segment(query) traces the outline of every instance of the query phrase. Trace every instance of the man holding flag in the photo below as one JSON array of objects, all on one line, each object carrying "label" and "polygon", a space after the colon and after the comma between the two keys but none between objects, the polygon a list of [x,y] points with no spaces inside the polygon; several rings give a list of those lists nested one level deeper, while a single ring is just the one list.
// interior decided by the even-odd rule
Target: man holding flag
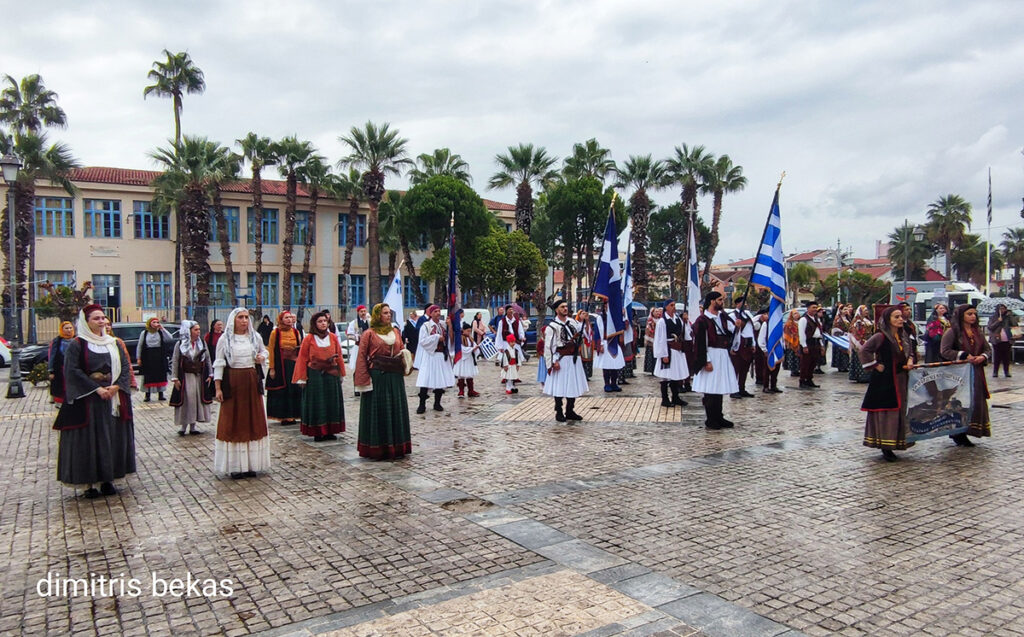
[{"label": "man holding flag", "polygon": [[784,357],[783,328],[784,300],[786,296],[787,285],[781,237],[781,224],[779,204],[779,195],[780,181],[775,194],[750,281],[750,285],[756,285],[769,290],[771,296],[767,313],[767,321],[762,321],[758,334],[759,348],[765,352],[767,372],[764,377],[763,392],[782,393],[777,387],[777,377]]},{"label": "man holding flag", "polygon": [[605,392],[618,392],[622,390],[618,385],[618,372],[625,364],[621,343],[625,325],[622,301],[621,276],[618,256],[616,227],[613,208],[610,208],[607,222],[600,264],[594,287],[594,295],[603,302],[603,308],[594,314],[598,335],[596,341],[594,366],[603,370]]}]

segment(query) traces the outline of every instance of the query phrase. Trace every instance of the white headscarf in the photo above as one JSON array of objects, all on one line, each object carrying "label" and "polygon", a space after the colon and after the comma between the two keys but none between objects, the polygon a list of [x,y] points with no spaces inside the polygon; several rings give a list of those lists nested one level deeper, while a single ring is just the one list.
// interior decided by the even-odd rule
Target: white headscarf
[{"label": "white headscarf", "polygon": [[[179,347],[182,354],[189,355],[191,348],[191,343],[190,332],[192,327],[198,325],[197,322],[189,320],[183,320],[179,328],[178,335],[180,343]],[[197,340],[197,345],[200,351],[206,346],[202,338]]]},{"label": "white headscarf", "polygon": [[[242,307],[238,307],[231,312],[225,322],[225,329],[222,339],[226,339],[225,343],[224,354],[228,368],[232,366],[231,353],[231,342],[235,336],[235,318],[241,312],[248,312],[247,308]],[[262,339],[252,325],[250,316],[250,324],[247,333],[243,335],[237,335],[241,338],[248,338],[250,342],[254,356],[259,354],[264,347]]]},{"label": "white headscarf", "polygon": [[[109,334],[97,335],[90,329],[84,311],[79,311],[76,328],[77,336],[90,344],[106,348],[110,358],[112,384],[116,384],[121,372],[120,350],[117,339]],[[112,413],[117,415],[119,411],[119,400],[110,400]]]}]

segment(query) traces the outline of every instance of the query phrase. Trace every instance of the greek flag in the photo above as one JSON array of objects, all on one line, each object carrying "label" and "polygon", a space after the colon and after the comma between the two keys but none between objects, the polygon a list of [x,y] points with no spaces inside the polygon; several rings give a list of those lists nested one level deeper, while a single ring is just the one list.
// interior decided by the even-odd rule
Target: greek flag
[{"label": "greek flag", "polygon": [[404,318],[404,313],[402,287],[401,263],[395,273],[388,290],[382,302],[388,305],[392,311],[392,323],[395,325],[402,325]]},{"label": "greek flag", "polygon": [[450,322],[448,340],[448,345],[453,365],[459,362],[462,357],[461,334],[462,334],[463,312],[459,298],[454,223],[454,213],[453,211],[451,224],[450,243],[450,261],[449,266],[447,318]]},{"label": "greek flag", "polygon": [[688,317],[691,322],[695,321],[700,314],[701,290],[699,275],[695,234],[695,219],[691,214],[688,246],[689,256],[688,260],[687,295],[687,305]]},{"label": "greek flag", "polygon": [[783,337],[783,322],[784,306],[787,290],[787,283],[781,239],[781,226],[779,204],[779,188],[776,189],[764,234],[758,252],[750,283],[768,289],[771,295],[767,328],[766,346],[769,368],[773,369],[782,362],[784,356]]},{"label": "greek flag", "polygon": [[623,306],[627,314],[628,319],[632,321],[634,311],[632,307],[633,299],[633,281],[630,256],[631,248],[631,229],[627,235],[627,248],[625,266],[623,277],[621,281],[622,301]]},{"label": "greek flag", "polygon": [[[605,332],[600,336],[607,338],[606,334],[624,331],[621,277],[620,266],[618,256],[618,245],[616,228],[613,209],[610,208],[604,239],[599,267],[595,281],[593,294],[605,302],[605,309],[603,321]],[[608,349],[615,355],[618,350],[617,340],[614,339],[608,342]]]}]

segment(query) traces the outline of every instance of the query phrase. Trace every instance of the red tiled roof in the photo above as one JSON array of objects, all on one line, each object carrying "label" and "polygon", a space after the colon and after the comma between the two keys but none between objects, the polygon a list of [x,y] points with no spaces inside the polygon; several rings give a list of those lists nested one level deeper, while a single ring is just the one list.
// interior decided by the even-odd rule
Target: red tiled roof
[{"label": "red tiled roof", "polygon": [[727,265],[730,267],[739,267],[750,266],[754,264],[756,260],[756,257],[750,257],[752,258],[745,259],[738,261],[732,262]]},{"label": "red tiled roof", "polygon": [[925,281],[943,281],[947,280],[945,276],[941,273],[929,267],[925,272]]},{"label": "red tiled roof", "polygon": [[887,265],[891,263],[887,257],[880,257],[882,258],[868,259],[854,258],[853,263],[854,267],[859,266],[876,266]]},{"label": "red tiled roof", "polygon": [[[106,167],[84,167],[71,170],[71,181],[81,182],[137,186],[149,186],[155,178],[162,174],[160,171],[153,171]],[[281,180],[261,179],[263,195],[286,196],[286,182]],[[253,189],[249,179],[223,185],[222,191],[251,194]],[[488,210],[515,211],[515,205],[495,201],[487,199],[482,199]],[[300,183],[297,188],[297,196],[308,197],[310,192]]]},{"label": "red tiled roof", "polygon": [[813,251],[801,253],[786,257],[785,260],[789,262],[794,262],[811,261],[814,257],[819,255],[826,250],[815,250]]},{"label": "red tiled roof", "polygon": [[892,269],[891,265],[878,265],[880,266],[861,268],[857,268],[855,272],[866,274],[872,278],[877,279],[889,273]]}]

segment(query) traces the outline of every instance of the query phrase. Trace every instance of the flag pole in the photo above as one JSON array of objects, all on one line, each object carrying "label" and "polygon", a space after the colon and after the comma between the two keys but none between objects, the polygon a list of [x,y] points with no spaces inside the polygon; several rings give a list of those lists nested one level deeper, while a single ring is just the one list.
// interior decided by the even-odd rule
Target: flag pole
[{"label": "flag pole", "polygon": [[989,167],[988,174],[988,188],[987,211],[987,228],[986,251],[986,269],[985,294],[991,296],[990,288],[991,284],[991,232],[992,210],[992,194],[991,167]]},{"label": "flag pole", "polygon": [[[594,272],[588,272],[588,281],[589,291],[586,303],[586,308],[589,313],[591,305],[590,301],[593,297],[594,277],[596,274],[596,268]],[[612,199],[609,208],[609,214],[613,214],[615,201],[617,197],[617,192],[612,189]]]},{"label": "flag pole", "polygon": [[694,225],[696,208],[692,206],[686,210],[689,223],[688,232],[684,244],[684,250],[686,267],[684,279],[685,283],[684,287],[683,304],[685,308],[689,308],[690,280],[690,245],[691,237],[695,238],[695,229]]},{"label": "flag pole", "polygon": [[747,279],[748,282],[743,295],[741,302],[745,305],[751,286],[750,282],[757,264],[757,257],[762,246],[769,227],[773,210],[777,202],[782,182],[786,174],[784,170],[781,174],[776,190],[773,197],[773,201],[769,211],[761,237],[757,245],[757,251]]}]

